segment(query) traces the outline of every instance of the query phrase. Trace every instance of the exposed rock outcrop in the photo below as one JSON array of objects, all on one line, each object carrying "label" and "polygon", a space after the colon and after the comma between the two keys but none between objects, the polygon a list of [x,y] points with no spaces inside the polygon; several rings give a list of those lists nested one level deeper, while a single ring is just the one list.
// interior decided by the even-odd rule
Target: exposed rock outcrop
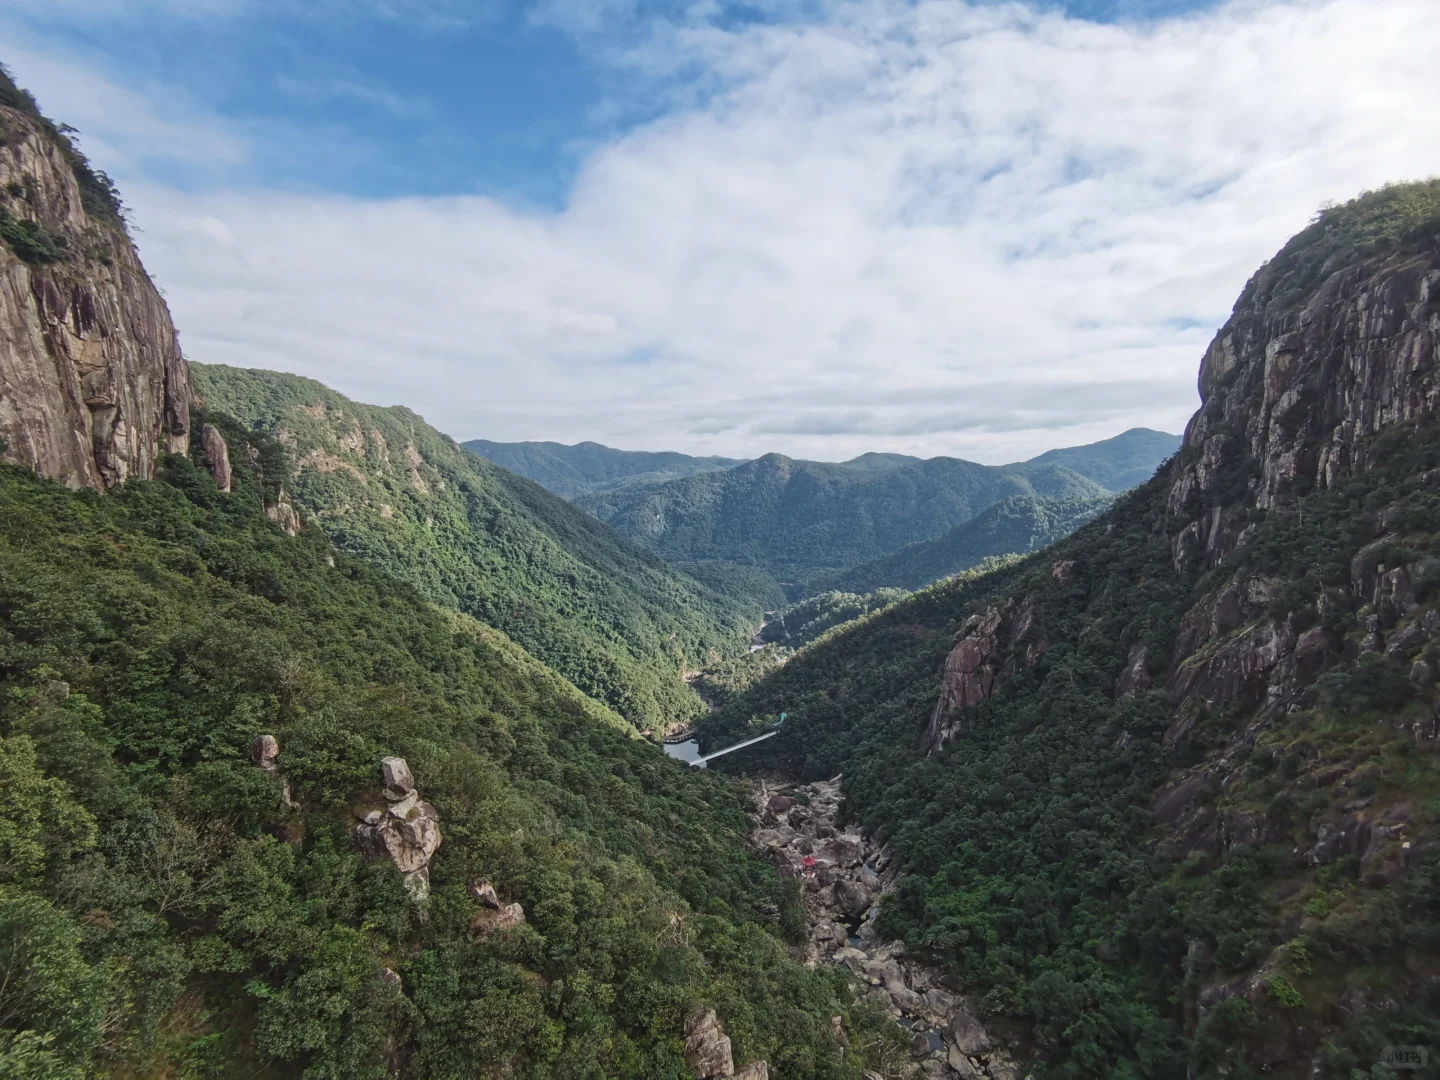
[{"label": "exposed rock outcrop", "polygon": [[205,424],[202,429],[202,448],[206,464],[219,490],[227,493],[231,491],[232,478],[228,447],[221,433],[212,424]]},{"label": "exposed rock outcrop", "polygon": [[276,502],[265,507],[265,513],[268,519],[277,524],[287,535],[294,536],[300,531],[302,526],[299,514],[286,494],[282,490]]},{"label": "exposed rock outcrop", "polygon": [[[1342,476],[1365,469],[1375,437],[1387,427],[1433,413],[1440,398],[1434,351],[1440,332],[1440,259],[1434,250],[1402,250],[1386,256],[1352,261],[1305,292],[1281,256],[1255,274],[1203,358],[1198,381],[1202,405],[1187,427],[1182,462],[1169,491],[1170,512],[1180,518],[1194,517],[1189,545],[1205,552],[1211,566],[1235,545],[1218,503],[1227,479],[1252,480],[1254,504],[1262,508],[1284,507],[1291,496],[1309,487],[1329,488]],[[1207,500],[1212,506],[1198,518],[1195,513]]]},{"label": "exposed rock outcrop", "polygon": [[730,1039],[724,1032],[714,1009],[706,1008],[694,1010],[686,1019],[684,1029],[686,1062],[693,1070],[698,1080],[707,1080],[718,1077],[731,1077],[735,1073]]},{"label": "exposed rock outcrop", "polygon": [[151,477],[162,452],[184,453],[188,445],[193,390],[169,313],[118,221],[103,220],[88,214],[72,163],[58,137],[18,110],[0,107],[5,136],[0,146],[0,206],[11,219],[30,222],[54,244],[54,254],[30,252],[28,260],[10,246],[0,242],[0,438],[6,443],[5,455],[71,487],[107,488],[133,477]]},{"label": "exposed rock outcrop", "polygon": [[999,665],[995,654],[1002,613],[993,607],[983,615],[972,616],[958,633],[956,643],[946,660],[939,696],[923,737],[923,751],[928,754],[936,751],[966,723],[968,710],[993,694]]},{"label": "exposed rock outcrop", "polygon": [[278,768],[276,762],[279,752],[279,743],[272,734],[263,734],[256,737],[251,744],[251,759],[256,766],[268,772],[277,772]]},{"label": "exposed rock outcrop", "polygon": [[388,857],[404,876],[405,885],[417,903],[423,903],[429,896],[429,863],[442,841],[438,811],[420,798],[407,763],[402,758],[388,757],[381,760],[382,794],[390,804],[387,808],[360,810],[361,821],[354,830],[357,843],[363,853],[370,858]]},{"label": "exposed rock outcrop", "polygon": [[841,798],[840,778],[782,790],[763,782],[756,789],[756,806],[760,824],[751,839],[782,876],[801,880],[801,898],[810,928],[810,940],[796,956],[808,965],[841,964],[853,974],[857,993],[867,995],[913,1033],[912,1055],[925,1076],[948,1078],[1014,1076],[1014,1064],[1009,1055],[983,1028],[971,1003],[951,989],[939,972],[905,955],[903,941],[882,942],[874,926],[880,900],[900,870],[885,846],[877,846],[861,831],[838,831],[835,822]]}]

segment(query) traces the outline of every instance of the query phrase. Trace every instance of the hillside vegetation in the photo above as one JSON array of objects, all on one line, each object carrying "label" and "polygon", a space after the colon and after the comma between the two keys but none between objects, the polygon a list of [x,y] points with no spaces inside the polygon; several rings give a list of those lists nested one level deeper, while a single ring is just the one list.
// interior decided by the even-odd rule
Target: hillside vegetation
[{"label": "hillside vegetation", "polygon": [[[715,560],[759,566],[784,583],[793,600],[807,595],[806,582],[826,582],[820,588],[834,588],[841,572],[892,554],[913,543],[934,539],[1008,498],[1025,498],[1061,504],[1042,512],[1052,524],[1074,518],[1076,503],[1104,498],[1148,475],[1176,446],[1177,437],[1139,429],[1100,443],[1050,452],[1030,462],[993,468],[954,458],[917,459],[900,455],[870,454],[839,464],[792,460],[776,453],[721,471],[706,472],[658,484],[636,484],[617,491],[580,496],[576,502],[628,538],[674,563]],[[1014,542],[1029,545],[1036,532],[1015,528]],[[966,568],[940,558],[938,575]],[[984,551],[980,556],[1030,548],[1023,546]],[[994,544],[1007,539],[992,531]]]},{"label": "hillside vegetation", "polygon": [[738,588],[721,595],[627,543],[541,486],[466,452],[405,408],[378,408],[354,402],[312,380],[280,373],[195,364],[194,384],[206,403],[272,435],[290,451],[295,471],[292,496],[303,512],[339,547],[414,585],[426,598],[496,626],[549,666],[644,730],[657,730],[701,712],[703,704],[680,679],[680,672],[742,651],[766,604]]},{"label": "hillside vegetation", "polygon": [[1089,499],[1040,499],[1029,496],[1018,496],[1003,500],[937,538],[911,544],[890,555],[809,584],[805,591],[816,594],[827,592],[869,593],[879,589],[915,590],[936,581],[979,566],[988,559],[1034,551],[1064,537],[1111,505],[1111,496]]},{"label": "hillside vegetation", "polygon": [[[904,873],[882,906],[881,929],[948,968],[996,1024],[1013,1023],[1042,1077],[1392,1078],[1385,1047],[1440,1045],[1440,697],[1440,427],[1424,402],[1435,400],[1427,332],[1439,303],[1428,284],[1440,278],[1440,185],[1420,184],[1375,193],[1323,214],[1255,276],[1204,360],[1202,408],[1188,428],[1186,446],[1156,477],[1054,547],[994,572],[944,582],[817,641],[731,702],[706,725],[704,739],[722,744],[757,719],[788,712],[782,735],[724,761],[724,768],[779,768],[809,779],[844,773],[846,809],[899,855]],[[1407,404],[1372,427],[1335,427],[1337,417],[1374,413],[1379,385]]]},{"label": "hillside vegetation", "polygon": [[648,452],[622,451],[591,442],[568,445],[552,442],[501,443],[478,439],[462,443],[463,448],[507,469],[533,480],[555,493],[568,498],[590,493],[611,490],[637,483],[653,483],[741,464],[738,459],[709,456],[696,457],[674,452]]},{"label": "hillside vegetation", "polygon": [[1013,494],[1063,498],[1097,498],[1108,494],[1100,485],[1063,467],[1050,466],[1025,475],[954,459],[939,459],[881,469],[853,469],[845,465],[797,461],[772,453],[756,461],[718,472],[700,474],[656,486],[634,487],[612,495],[588,495],[576,501],[626,537],[671,561],[719,560],[758,565],[783,582],[802,583],[890,553],[910,543],[938,535]]},{"label": "hillside vegetation", "polygon": [[[184,457],[167,457],[161,481],[133,482],[112,496],[73,492],[15,466],[0,465],[0,965],[0,1074],[20,1080],[114,1076],[686,1077],[681,1021],[692,1006],[716,1007],[742,1061],[767,1058],[779,1076],[856,1078],[896,1044],[879,1017],[856,1005],[839,975],[792,964],[781,940],[804,933],[795,890],[745,849],[750,795],[741,784],[674,762],[495,630],[429,603],[412,588],[331,544],[318,528],[287,537],[261,513],[287,483],[281,447],[213,414],[239,462],[232,495]],[[388,859],[367,862],[355,849],[352,808],[377,799],[381,757],[405,757],[425,798],[437,808],[444,839],[430,866],[430,900],[417,907]],[[529,916],[522,926],[486,937],[471,933],[473,880],[485,879]],[[278,775],[252,765],[249,744],[260,733],[279,738]]]}]

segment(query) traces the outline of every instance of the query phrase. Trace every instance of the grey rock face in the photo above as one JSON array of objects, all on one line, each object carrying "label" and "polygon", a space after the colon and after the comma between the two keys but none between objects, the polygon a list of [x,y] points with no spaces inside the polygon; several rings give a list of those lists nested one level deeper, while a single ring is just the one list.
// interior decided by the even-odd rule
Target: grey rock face
[{"label": "grey rock face", "polygon": [[716,1077],[731,1077],[735,1073],[730,1039],[723,1031],[714,1009],[696,1009],[687,1017],[684,1025],[685,1047],[685,1059],[699,1080],[709,1080]]},{"label": "grey rock face", "polygon": [[432,805],[420,799],[413,778],[404,759],[387,756],[381,763],[384,797],[392,803],[385,811],[373,810],[364,813],[354,830],[357,845],[368,858],[388,857],[405,877],[406,886],[415,902],[423,904],[429,894],[429,863],[442,842],[438,813]]},{"label": "grey rock face", "polygon": [[385,757],[381,762],[382,785],[386,798],[396,801],[402,800],[415,791],[415,782],[407,763],[400,757]]},{"label": "grey rock face", "polygon": [[231,491],[232,477],[228,446],[219,431],[213,425],[205,424],[202,429],[202,448],[208,468],[219,490],[227,493]]},{"label": "grey rock face", "polygon": [[273,735],[267,734],[258,735],[252,742],[250,751],[253,764],[269,772],[274,772],[278,768],[276,761],[279,751],[279,744]]},{"label": "grey rock face", "polygon": [[[22,113],[0,106],[8,136],[0,150],[0,198],[18,219],[34,219],[43,230],[67,240],[67,258],[43,265],[26,264],[5,245],[0,245],[0,437],[6,444],[5,456],[69,486],[105,489],[132,477],[151,478],[161,454],[187,450],[193,389],[166,305],[146,273],[128,237],[114,224],[87,215],[75,177],[57,142]],[[25,202],[3,195],[10,184],[29,186],[32,194]]]}]

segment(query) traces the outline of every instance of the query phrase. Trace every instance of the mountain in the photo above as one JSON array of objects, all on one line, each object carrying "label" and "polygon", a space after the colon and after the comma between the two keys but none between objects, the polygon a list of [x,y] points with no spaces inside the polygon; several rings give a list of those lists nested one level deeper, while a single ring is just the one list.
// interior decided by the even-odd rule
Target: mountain
[{"label": "mountain", "polygon": [[160,453],[184,449],[189,438],[190,381],[166,304],[144,270],[124,227],[121,204],[107,176],[93,168],[61,129],[42,115],[33,100],[0,68],[0,315],[0,436],[6,456],[76,487],[105,488],[153,474]]},{"label": "mountain", "polygon": [[487,440],[473,440],[460,444],[467,450],[538,483],[555,493],[567,498],[615,489],[637,483],[655,483],[732,466],[741,463],[736,459],[717,457],[695,457],[673,452],[638,452],[617,450],[594,442],[567,445],[551,442],[498,443]]},{"label": "mountain", "polygon": [[711,559],[760,566],[781,581],[807,581],[886,555],[908,544],[939,535],[1003,499],[1018,495],[1058,498],[1099,498],[1109,493],[1100,484],[1060,466],[1039,466],[1026,473],[943,457],[881,469],[794,460],[774,453],[733,468],[615,492],[580,497],[576,502],[628,538],[674,563]]},{"label": "mountain", "polygon": [[369,560],[417,588],[432,601],[466,612],[503,631],[546,664],[644,730],[658,730],[699,713],[704,705],[681,680],[681,671],[741,650],[758,624],[764,603],[741,594],[720,595],[630,544],[537,484],[467,452],[406,409],[360,405],[312,380],[282,373],[193,364],[194,383],[206,406],[273,435],[290,452],[295,474],[292,501],[342,549]]},{"label": "mountain", "polygon": [[[702,1005],[718,1009],[740,1063],[767,1060],[783,1076],[851,1076],[901,1051],[900,1032],[853,996],[841,974],[794,964],[784,946],[805,928],[796,890],[748,849],[749,786],[674,761],[492,628],[445,609],[309,528],[289,537],[263,513],[281,476],[239,467],[227,493],[213,482],[197,432],[191,457],[168,456],[154,481],[133,481],[108,496],[72,492],[21,467],[0,463],[0,609],[5,612],[0,709],[0,954],[11,977],[0,982],[0,1072],[7,1077],[473,1075],[476,1060],[503,1074],[684,1075],[683,1020]],[[233,456],[283,462],[264,437],[224,424]],[[368,850],[356,841],[397,806],[407,825],[383,831],[390,849]],[[381,793],[392,776],[412,790],[401,803]]]},{"label": "mountain", "polygon": [[1153,476],[1158,466],[1178,450],[1183,440],[1179,436],[1144,428],[1133,428],[1109,439],[1081,446],[1052,450],[1012,467],[1024,470],[1059,465],[1097,482],[1112,492],[1124,492],[1139,485]]},{"label": "mountain", "polygon": [[792,597],[806,590],[796,583],[825,579],[896,552],[910,544],[937,538],[1001,501],[1019,496],[1062,503],[1040,515],[1056,523],[1075,513],[1074,502],[1105,498],[1143,472],[1146,477],[1174,450],[1178,437],[1138,428],[1103,442],[1050,452],[1028,462],[992,467],[952,458],[919,459],[903,455],[871,453],[844,463],[797,461],[775,453],[725,470],[705,472],[661,483],[637,483],[623,489],[580,496],[575,502],[629,538],[675,564],[710,559],[759,566],[789,586]]},{"label": "mountain", "polygon": [[[752,788],[669,759],[623,718],[456,605],[486,601],[565,663],[585,654],[598,669],[643,662],[644,634],[660,635],[676,657],[706,632],[711,597],[531,483],[465,454],[405,411],[360,407],[303,379],[204,368],[207,401],[200,408],[161,303],[123,234],[112,189],[12,83],[0,81],[0,174],[21,188],[0,220],[0,327],[39,329],[39,337],[0,337],[5,460],[0,470],[0,1075],[21,1080],[103,1077],[692,1076],[703,1053],[713,1075],[857,1078],[906,1061],[909,1035],[856,995],[843,972],[806,968],[789,956],[807,926],[798,891],[751,851]],[[275,425],[259,432],[217,409],[222,389]]]},{"label": "mountain", "polygon": [[701,732],[712,746],[785,709],[788,720],[775,738],[722,760],[725,767],[824,779],[843,773],[845,809],[900,861],[899,883],[883,900],[876,931],[949,972],[985,1019],[1020,1033],[1037,1076],[1377,1077],[1394,1047],[1440,1045],[1440,703],[1435,686],[1440,663],[1440,373],[1435,357],[1440,304],[1440,181],[1387,188],[1322,212],[1251,279],[1200,364],[1201,401],[1179,452],[1155,477],[1053,547],[995,571],[936,585],[812,644],[728,703]]},{"label": "mountain", "polygon": [[976,567],[989,558],[1034,551],[1072,532],[1108,507],[1114,499],[1109,496],[1086,499],[1043,499],[1030,496],[1014,496],[992,506],[936,538],[908,545],[892,554],[807,585],[805,591],[812,594],[835,592],[865,594],[884,587],[914,591],[939,579]]}]

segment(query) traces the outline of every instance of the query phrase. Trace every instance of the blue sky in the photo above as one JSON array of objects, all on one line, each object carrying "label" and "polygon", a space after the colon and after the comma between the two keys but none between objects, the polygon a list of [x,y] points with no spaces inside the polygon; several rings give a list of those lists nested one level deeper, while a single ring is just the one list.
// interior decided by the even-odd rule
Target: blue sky
[{"label": "blue sky", "polygon": [[51,115],[81,128],[85,149],[123,184],[145,263],[164,289],[192,358],[300,371],[367,401],[408,404],[457,437],[594,439],[620,446],[745,455],[771,450],[832,459],[874,449],[1005,461],[1142,425],[1178,430],[1194,406],[1198,358],[1250,272],[1325,201],[1440,169],[1427,105],[1440,90],[1429,56],[1440,43],[1428,0],[1070,1],[1067,5],[921,0],[669,0],[13,0],[0,15],[0,54]]},{"label": "blue sky", "polygon": [[[640,77],[634,70],[616,71],[609,57],[644,40],[656,19],[686,20],[685,4],[525,3],[514,0],[354,4],[248,3],[225,0],[126,5],[70,0],[21,0],[16,22],[49,47],[71,52],[125,82],[153,81],[182,89],[200,106],[260,132],[270,125],[313,132],[319,137],[320,153],[296,153],[289,138],[262,141],[242,171],[223,176],[160,157],[150,175],[189,190],[241,179],[275,187],[332,191],[367,198],[483,193],[551,209],[563,205],[584,155],[593,145],[663,115],[675,96],[706,92],[706,73],[689,65],[660,76]],[[1096,23],[1154,20],[1212,6],[1212,0],[1071,0],[1041,5]],[[802,21],[808,5],[765,9],[763,3],[719,7],[712,21],[728,28]],[[589,7],[589,17],[569,14]]]}]

